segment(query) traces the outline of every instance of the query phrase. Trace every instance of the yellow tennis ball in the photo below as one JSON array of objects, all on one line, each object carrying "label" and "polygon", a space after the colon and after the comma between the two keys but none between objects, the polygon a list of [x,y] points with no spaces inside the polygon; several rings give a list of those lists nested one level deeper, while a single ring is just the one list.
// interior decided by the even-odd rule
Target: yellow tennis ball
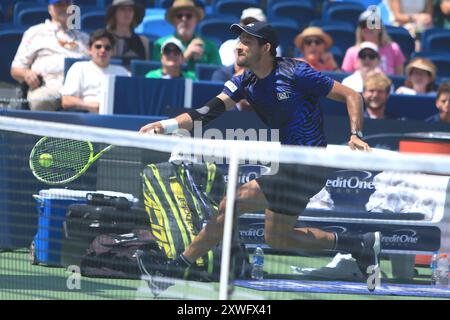
[{"label": "yellow tennis ball", "polygon": [[48,153],[43,153],[45,154],[41,154],[39,158],[39,164],[43,167],[50,167],[53,163],[53,159],[52,155]]}]

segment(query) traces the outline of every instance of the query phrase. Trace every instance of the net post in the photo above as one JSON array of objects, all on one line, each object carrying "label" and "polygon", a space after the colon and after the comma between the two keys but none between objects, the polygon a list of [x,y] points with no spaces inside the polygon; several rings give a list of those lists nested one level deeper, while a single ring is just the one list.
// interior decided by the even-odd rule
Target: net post
[{"label": "net post", "polygon": [[229,159],[228,178],[226,205],[224,224],[224,230],[222,244],[221,271],[220,269],[219,298],[219,300],[228,300],[228,292],[231,252],[233,220],[234,212],[234,206],[236,195],[236,188],[238,180],[239,150],[238,148],[233,148]]}]

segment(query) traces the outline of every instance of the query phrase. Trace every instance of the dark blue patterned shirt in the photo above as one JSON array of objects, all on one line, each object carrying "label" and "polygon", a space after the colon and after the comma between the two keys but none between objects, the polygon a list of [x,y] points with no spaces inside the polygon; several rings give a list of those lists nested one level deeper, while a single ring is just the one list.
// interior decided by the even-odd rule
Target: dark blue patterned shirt
[{"label": "dark blue patterned shirt", "polygon": [[226,83],[223,92],[236,102],[246,98],[264,123],[271,128],[280,130],[280,140],[281,144],[315,146],[327,146],[323,125],[323,115],[319,103],[319,98],[329,94],[333,86],[334,80],[316,71],[306,63],[289,58],[276,58],[275,68],[266,78],[260,79],[252,72],[248,70],[242,74],[234,77]]}]

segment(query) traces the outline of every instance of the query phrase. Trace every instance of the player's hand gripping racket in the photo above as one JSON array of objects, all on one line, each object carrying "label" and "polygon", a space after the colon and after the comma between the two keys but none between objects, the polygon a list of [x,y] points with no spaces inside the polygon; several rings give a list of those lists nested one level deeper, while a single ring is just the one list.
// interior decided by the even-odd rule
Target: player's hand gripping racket
[{"label": "player's hand gripping racket", "polygon": [[43,137],[35,145],[30,154],[29,164],[33,174],[37,179],[45,183],[54,185],[59,184],[64,184],[73,181],[79,177],[101,156],[114,146],[110,145],[94,155],[94,150],[91,142],[49,137]]}]

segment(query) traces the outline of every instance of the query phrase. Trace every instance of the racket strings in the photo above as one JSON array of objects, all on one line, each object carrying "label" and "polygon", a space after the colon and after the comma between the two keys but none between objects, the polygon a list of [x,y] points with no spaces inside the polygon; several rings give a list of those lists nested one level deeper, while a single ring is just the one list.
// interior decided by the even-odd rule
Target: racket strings
[{"label": "racket strings", "polygon": [[[42,179],[51,183],[56,183],[68,180],[80,173],[89,162],[92,152],[92,148],[90,143],[82,141],[52,138],[44,140],[36,149],[34,155],[31,160],[33,165],[35,174]],[[50,154],[51,158],[50,163],[44,164],[40,162],[42,154]]]}]

